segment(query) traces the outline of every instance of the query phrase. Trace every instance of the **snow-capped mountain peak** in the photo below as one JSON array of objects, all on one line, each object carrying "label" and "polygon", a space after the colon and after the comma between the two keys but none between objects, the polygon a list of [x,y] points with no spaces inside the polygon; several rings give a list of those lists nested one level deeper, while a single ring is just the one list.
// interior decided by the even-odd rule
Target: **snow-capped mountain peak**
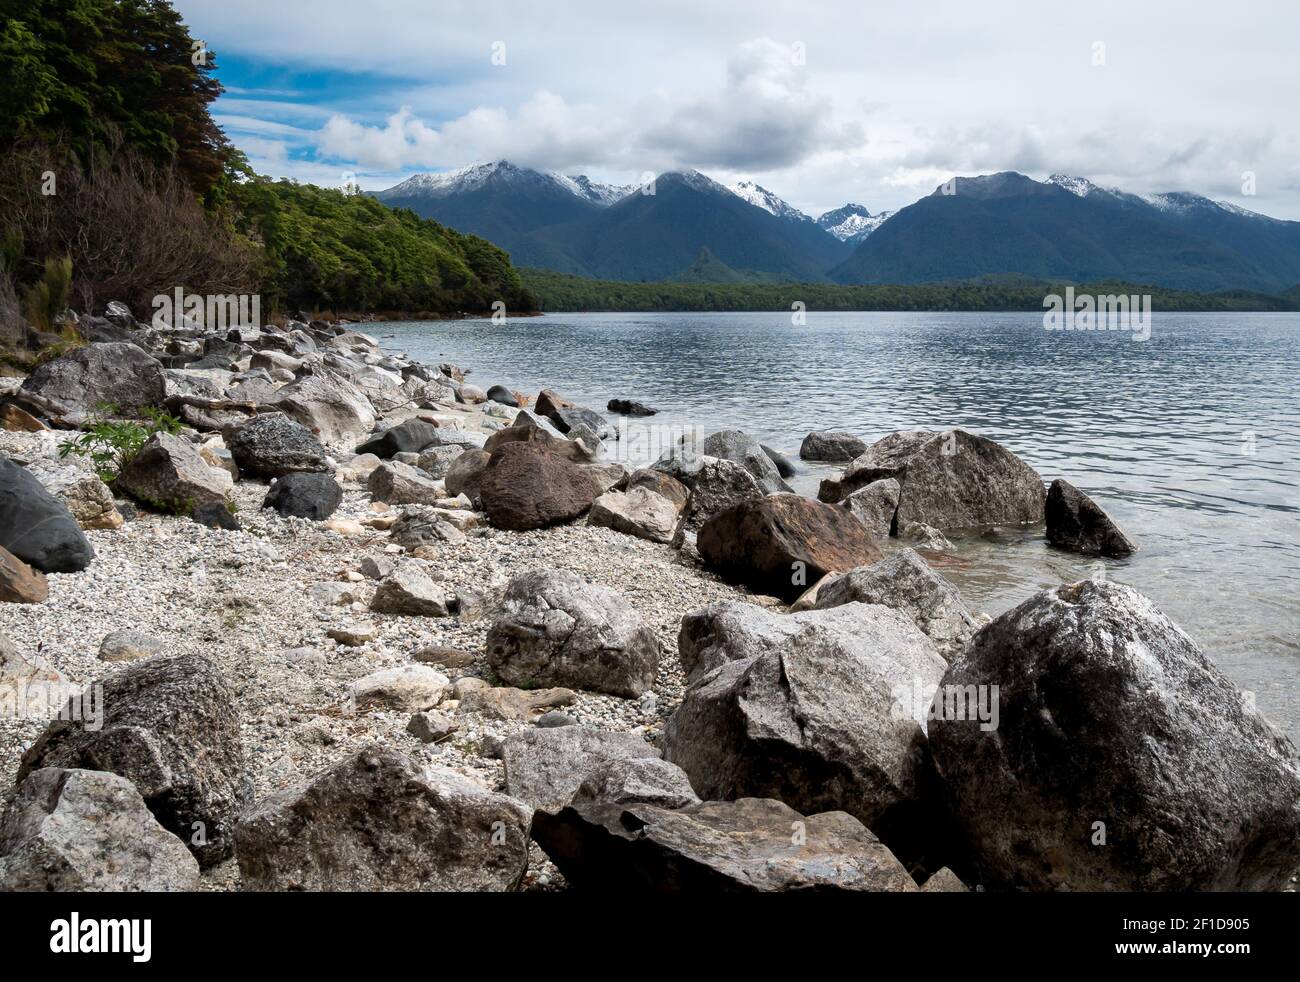
[{"label": "snow-capped mountain peak", "polygon": [[1083,198],[1094,192],[1101,190],[1097,185],[1085,178],[1061,174],[1052,174],[1044,183],[1057,186],[1079,197]]},{"label": "snow-capped mountain peak", "polygon": [[553,177],[562,182],[576,195],[600,205],[610,205],[638,189],[638,185],[612,185],[594,181],[584,175],[555,175]]},{"label": "snow-capped mountain peak", "polygon": [[778,196],[752,181],[741,181],[730,186],[730,191],[749,203],[766,211],[774,216],[801,221],[812,221],[810,217],[792,206]]},{"label": "snow-capped mountain peak", "polygon": [[870,235],[894,213],[887,210],[873,216],[866,207],[853,203],[849,203],[841,207],[825,213],[816,219],[816,224],[841,241],[860,241]]}]

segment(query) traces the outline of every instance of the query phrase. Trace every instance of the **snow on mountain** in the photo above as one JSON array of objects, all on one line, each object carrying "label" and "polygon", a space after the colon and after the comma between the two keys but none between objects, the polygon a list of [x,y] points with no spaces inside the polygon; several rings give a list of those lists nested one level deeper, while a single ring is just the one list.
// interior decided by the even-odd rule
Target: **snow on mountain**
[{"label": "snow on mountain", "polygon": [[858,242],[870,235],[885,221],[895,213],[891,211],[884,211],[874,216],[863,206],[853,203],[849,203],[837,209],[825,213],[816,220],[817,224],[839,240]]},{"label": "snow on mountain", "polygon": [[1067,191],[1081,198],[1086,197],[1091,193],[1100,190],[1097,185],[1085,178],[1060,174],[1052,174],[1044,183],[1058,186]]},{"label": "snow on mountain", "polygon": [[775,216],[800,221],[813,221],[810,217],[792,206],[773,193],[751,181],[741,181],[730,186],[729,190],[749,203],[766,211]]},{"label": "snow on mountain", "polygon": [[593,181],[584,175],[575,175],[569,176],[553,174],[556,179],[567,183],[575,194],[600,205],[608,205],[620,200],[639,187],[635,184],[623,185],[612,185]]},{"label": "snow on mountain", "polygon": [[380,194],[384,197],[418,196],[439,198],[468,193],[484,187],[489,181],[520,185],[550,183],[575,196],[603,206],[610,205],[635,189],[635,185],[621,186],[605,184],[590,179],[584,175],[571,176],[519,167],[506,160],[499,160],[437,173],[419,173]]}]

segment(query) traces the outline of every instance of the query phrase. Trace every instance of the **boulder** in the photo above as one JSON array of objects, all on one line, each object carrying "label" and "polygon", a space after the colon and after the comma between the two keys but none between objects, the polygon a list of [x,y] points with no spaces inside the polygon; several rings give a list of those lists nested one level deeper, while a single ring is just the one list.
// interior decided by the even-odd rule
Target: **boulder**
[{"label": "boulder", "polygon": [[849,815],[836,811],[806,816],[775,800],[744,798],[737,801],[710,801],[673,809],[651,804],[579,803],[554,813],[538,810],[533,819],[533,837],[574,887],[606,894],[654,893],[883,892],[914,892],[918,889],[904,866],[867,828]]},{"label": "boulder", "polygon": [[642,468],[633,472],[628,478],[627,487],[628,491],[643,487],[660,495],[669,500],[679,515],[685,507],[690,495],[690,489],[679,480],[661,471],[650,468]]},{"label": "boulder", "polygon": [[259,415],[226,430],[225,439],[233,461],[242,474],[273,478],[296,472],[323,472],[329,470],[329,463],[323,446],[308,427],[279,412]]},{"label": "boulder", "polygon": [[182,841],[159,824],[130,780],[115,774],[96,770],[48,768],[33,771],[23,780],[0,828],[0,890],[8,892],[148,892],[193,891],[199,887],[199,866]]},{"label": "boulder", "polygon": [[42,603],[48,598],[49,589],[47,580],[43,573],[33,568],[16,557],[5,548],[0,547],[0,602],[25,604]]},{"label": "boulder", "polygon": [[654,685],[659,662],[659,643],[653,631],[642,621],[623,596],[610,589],[586,583],[573,572],[549,569],[527,572],[512,578],[487,637],[487,662],[502,680],[519,686],[561,686],[636,698]]},{"label": "boulder", "polygon": [[419,456],[418,467],[432,478],[436,480],[446,478],[449,473],[454,462],[465,450],[464,446],[454,445],[444,445],[426,448]]},{"label": "boulder", "polygon": [[616,440],[618,436],[617,432],[607,419],[593,410],[579,406],[570,406],[556,409],[551,414],[546,414],[560,432],[571,437],[577,435],[584,429],[589,430],[599,440]]},{"label": "boulder", "polygon": [[690,495],[681,515],[679,533],[696,532],[712,517],[741,502],[763,498],[764,494],[754,476],[742,466],[732,461],[701,455],[693,456],[672,455],[656,462],[652,467],[690,488]]},{"label": "boulder", "polygon": [[764,443],[761,448],[776,467],[779,474],[783,479],[795,476],[797,469],[787,456]]},{"label": "boulder", "polygon": [[612,758],[659,757],[659,751],[648,744],[637,733],[597,731],[580,725],[555,728],[533,728],[516,731],[505,739],[503,749],[506,793],[536,808],[557,812],[568,804],[583,783]]},{"label": "boulder", "polygon": [[436,509],[417,506],[408,506],[390,529],[390,542],[413,552],[423,546],[436,546],[444,543],[457,544],[466,540],[466,535],[444,518],[447,513]]},{"label": "boulder", "polygon": [[445,714],[431,711],[414,713],[408,722],[406,731],[416,737],[424,744],[443,742],[458,730],[458,726],[453,719]]},{"label": "boulder", "polygon": [[232,693],[214,663],[199,655],[187,655],[174,658],[155,658],[137,662],[93,685],[92,689],[102,692],[100,728],[71,711],[56,719],[22,757],[17,780],[43,767],[82,768],[111,771],[132,781],[159,822],[183,840],[203,867],[228,859],[233,847],[230,837],[244,798],[245,775],[238,716]]},{"label": "boulder", "polygon": [[23,407],[64,425],[78,426],[99,415],[105,405],[113,407],[113,413],[137,418],[145,408],[162,406],[167,392],[161,364],[133,343],[89,343],[41,364],[25,380],[14,396]]},{"label": "boulder", "polygon": [[201,505],[229,506],[234,481],[228,472],[209,466],[195,445],[181,437],[159,431],[149,438],[134,457],[123,467],[116,481],[116,487],[142,503],[162,511],[185,515],[191,514]]},{"label": "boulder", "polygon": [[864,454],[868,448],[866,443],[859,438],[849,433],[829,431],[812,431],[806,435],[801,444],[799,455],[804,460],[838,463],[847,463]]},{"label": "boulder", "polygon": [[357,711],[374,707],[412,712],[431,709],[442,700],[450,688],[450,682],[447,676],[426,665],[403,665],[398,667],[378,670],[354,682],[349,690]]},{"label": "boulder", "polygon": [[755,479],[765,495],[792,490],[781,477],[775,464],[764,451],[756,439],[740,430],[724,430],[709,435],[703,442],[701,449],[704,455],[732,461],[744,467]]},{"label": "boulder", "polygon": [[370,603],[370,608],[373,612],[399,615],[444,617],[448,615],[448,599],[441,589],[413,562],[409,561],[400,565],[380,582]]},{"label": "boulder", "polygon": [[588,520],[590,525],[607,527],[626,534],[662,543],[671,542],[677,524],[678,512],[671,501],[659,494],[644,487],[639,487],[626,492],[610,491],[597,498],[592,505]]},{"label": "boulder", "polygon": [[343,496],[342,487],[327,473],[291,473],[277,479],[270,488],[263,502],[262,508],[270,508],[287,517],[296,517],[319,521],[329,518],[341,504]]},{"label": "boulder", "polygon": [[488,401],[499,403],[511,407],[519,407],[519,402],[515,395],[505,386],[497,384],[490,387],[485,394]]},{"label": "boulder", "polygon": [[438,447],[460,447],[464,449],[483,449],[488,435],[479,431],[457,429],[450,427],[440,427],[432,441],[426,445],[425,450]]},{"label": "boulder", "polygon": [[902,488],[897,481],[891,478],[885,478],[871,483],[847,495],[841,503],[874,538],[882,539],[891,535],[894,518]]},{"label": "boulder", "polygon": [[552,688],[527,690],[504,686],[493,686],[481,679],[468,677],[457,680],[452,694],[460,701],[459,712],[475,712],[489,719],[513,721],[535,721],[547,711],[559,706],[568,706],[576,703],[577,695],[574,691],[563,688]]},{"label": "boulder", "polygon": [[1127,556],[1137,551],[1137,545],[1092,498],[1063,479],[1056,479],[1049,488],[1045,505],[1046,536],[1049,542],[1056,547],[1083,554],[1116,558]]},{"label": "boulder", "polygon": [[940,529],[1042,522],[1044,514],[1044,485],[1037,472],[1013,453],[993,441],[958,429],[943,432],[899,431],[882,438],[848,466],[838,482],[823,482],[822,500],[839,501],[856,490],[882,478],[896,479],[901,487],[895,527],[901,534],[910,524],[921,523]]},{"label": "boulder", "polygon": [[43,572],[77,572],[86,568],[94,558],[94,550],[66,505],[50,494],[36,477],[6,457],[0,456],[0,545],[20,560]]},{"label": "boulder", "polygon": [[242,886],[245,890],[359,892],[386,891],[460,892],[513,891],[519,887],[528,866],[529,809],[513,799],[486,790],[446,767],[419,765],[400,752],[372,744],[293,789],[260,801],[243,816],[237,831],[237,850]]},{"label": "boulder", "polygon": [[453,496],[463,494],[477,505],[481,501],[480,486],[491,456],[489,452],[479,449],[468,449],[453,460],[444,478],[444,485],[448,495]]},{"label": "boulder", "polygon": [[41,420],[19,407],[10,403],[0,405],[0,429],[11,432],[39,432],[49,428]]},{"label": "boulder", "polygon": [[948,868],[944,867],[929,877],[921,888],[921,892],[928,893],[965,893],[970,892],[968,887]]},{"label": "boulder", "polygon": [[38,656],[25,654],[7,636],[0,632],[0,718],[28,718],[37,720],[46,719],[65,708],[68,698],[77,691],[61,674]]},{"label": "boulder", "polygon": [[697,544],[702,559],[726,578],[791,602],[827,572],[840,572],[880,560],[881,551],[871,536],[847,511],[793,494],[776,494],[755,500],[743,501],[709,519],[699,530]]},{"label": "boulder", "polygon": [[111,491],[101,478],[94,474],[74,472],[46,482],[47,489],[62,500],[83,530],[114,530],[122,526],[125,520],[118,510]]},{"label": "boulder", "polygon": [[462,383],[457,391],[458,401],[467,404],[479,404],[487,401],[487,394],[481,387],[468,383]]},{"label": "boulder", "polygon": [[615,462],[606,463],[591,463],[579,465],[591,482],[594,494],[598,497],[614,490],[620,490],[625,487],[628,477],[628,471],[623,465]]},{"label": "boulder", "polygon": [[366,396],[357,387],[335,372],[325,370],[303,377],[279,390],[276,405],[285,413],[291,416],[318,435],[321,441],[328,444],[342,444],[369,434],[374,428],[376,418],[373,407]]},{"label": "boulder", "polygon": [[433,442],[438,435],[439,427],[423,419],[413,418],[388,429],[356,447],[356,454],[371,453],[382,459],[391,459],[396,453],[407,452],[418,453]]},{"label": "boulder", "polygon": [[714,605],[686,618],[680,644],[683,667],[690,673],[699,663],[718,665],[695,677],[664,729],[664,756],[687,772],[693,787],[706,801],[750,796],[776,798],[805,813],[842,809],[862,821],[895,850],[902,844],[909,850],[927,847],[934,818],[927,788],[926,722],[929,702],[947,666],[930,641],[899,611],[857,603],[822,611],[785,615],[733,603]]},{"label": "boulder", "polygon": [[672,809],[698,804],[700,800],[692,788],[685,772],[675,765],[658,757],[615,757],[603,761],[590,772],[573,796],[572,803],[576,805],[589,802],[625,805],[635,803],[644,803]]},{"label": "boulder", "polygon": [[819,611],[855,601],[894,608],[909,616],[926,636],[930,638],[946,661],[954,662],[979,626],[977,620],[964,603],[956,586],[934,570],[912,549],[900,549],[874,564],[853,569],[819,589],[815,606]]},{"label": "boulder", "polygon": [[496,527],[518,531],[546,527],[570,521],[585,513],[595,498],[593,483],[579,467],[535,443],[516,442],[502,445],[493,451],[479,483],[479,495],[489,522]]},{"label": "boulder", "polygon": [[408,504],[434,504],[446,497],[444,485],[440,485],[425,471],[397,461],[387,461],[372,471],[367,481],[367,487],[374,501],[381,501],[391,505]]},{"label": "boulder", "polygon": [[635,401],[615,398],[610,400],[607,405],[607,410],[621,415],[642,416],[651,416],[657,414],[658,410],[649,407]]},{"label": "boulder", "polygon": [[107,662],[124,662],[135,661],[164,654],[168,646],[158,638],[134,630],[126,629],[112,632],[102,639],[99,650],[99,660]]},{"label": "boulder", "polygon": [[543,389],[539,393],[535,401],[534,406],[536,413],[550,419],[557,410],[571,408],[576,405],[553,390]]},{"label": "boulder", "polygon": [[1195,643],[1146,598],[1127,586],[1086,580],[1042,591],[983,628],[943,677],[944,690],[976,691],[965,687],[997,687],[998,725],[992,731],[946,710],[929,724],[935,767],[969,848],[969,881],[1007,889],[1157,892],[1284,890],[1300,864],[1300,769],[1294,745],[1266,721]]}]

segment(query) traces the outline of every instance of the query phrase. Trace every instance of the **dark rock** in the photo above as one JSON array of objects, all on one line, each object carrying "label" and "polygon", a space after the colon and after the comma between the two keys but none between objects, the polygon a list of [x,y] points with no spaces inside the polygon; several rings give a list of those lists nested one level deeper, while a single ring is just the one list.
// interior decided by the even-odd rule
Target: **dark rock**
[{"label": "dark rock", "polygon": [[1088,555],[1097,555],[1117,558],[1127,556],[1137,551],[1138,546],[1093,499],[1063,479],[1056,479],[1049,488],[1045,508],[1046,534],[1048,541],[1057,547]]},{"label": "dark rock", "polygon": [[701,557],[726,578],[791,601],[828,572],[840,572],[876,562],[883,556],[875,541],[847,511],[792,494],[779,494],[740,503],[706,521],[699,531],[697,543]]},{"label": "dark rock", "polygon": [[542,728],[554,728],[566,726],[576,725],[576,721],[571,717],[564,713],[557,710],[552,710],[540,715],[536,721],[535,725]]},{"label": "dark rock", "polygon": [[0,455],[0,545],[20,560],[42,572],[77,572],[86,568],[94,558],[94,550],[66,505],[47,491],[40,481],[27,470]]},{"label": "dark rock", "polygon": [[516,800],[484,789],[449,768],[418,765],[402,753],[373,744],[291,790],[260,801],[240,821],[236,835],[242,887],[247,890],[357,892],[384,891],[512,891],[518,889],[528,866],[529,810]]},{"label": "dark rock", "polygon": [[236,515],[232,513],[228,504],[220,502],[206,502],[195,507],[190,515],[191,519],[197,523],[209,528],[233,531],[240,531],[242,527]]},{"label": "dark rock", "polygon": [[342,487],[330,475],[322,473],[292,473],[276,479],[263,502],[263,508],[272,508],[282,515],[320,521],[329,518],[341,504],[343,496]]},{"label": "dark rock", "polygon": [[577,428],[585,426],[600,440],[616,440],[618,433],[605,417],[594,411],[580,406],[572,406],[555,410],[549,417],[562,434],[570,435]]},{"label": "dark rock", "polygon": [[422,419],[413,418],[386,430],[369,440],[357,446],[355,450],[356,454],[371,453],[382,459],[391,459],[395,454],[405,452],[418,453],[435,441],[439,435],[439,427]]},{"label": "dark rock", "polygon": [[481,501],[480,486],[492,454],[482,449],[468,449],[451,462],[444,479],[444,486],[449,495],[454,496],[464,494],[477,507]]},{"label": "dark rock", "polygon": [[763,492],[755,478],[743,466],[732,461],[700,455],[691,456],[674,454],[657,461],[651,468],[673,478],[689,488],[690,492],[686,507],[682,512],[678,533],[697,532],[708,519],[744,501],[762,499]]},{"label": "dark rock", "polygon": [[850,433],[827,431],[813,431],[806,435],[800,446],[800,457],[805,460],[844,463],[852,461],[867,451],[867,443]]},{"label": "dark rock", "polygon": [[913,892],[918,889],[905,868],[865,826],[842,811],[805,816],[778,801],[746,798],[736,801],[710,801],[673,810],[650,804],[580,803],[554,813],[539,811],[534,814],[533,836],[571,884],[579,889],[620,894],[630,891],[653,893],[855,892],[866,891]]},{"label": "dark rock", "polygon": [[229,857],[233,848],[231,837],[245,794],[244,758],[233,694],[214,664],[202,656],[190,655],[173,658],[154,658],[136,663],[94,684],[91,691],[101,691],[102,728],[92,730],[81,705],[69,707],[63,718],[55,719],[22,758],[18,774],[20,782],[37,769],[50,767],[108,770],[132,781],[159,822],[182,840],[205,868]]},{"label": "dark rock", "polygon": [[797,469],[793,463],[786,455],[774,449],[767,445],[760,445],[763,451],[777,468],[779,475],[783,478],[788,478],[796,475]]},{"label": "dark rock", "polygon": [[488,401],[496,402],[512,407],[518,407],[519,403],[517,399],[509,389],[501,385],[493,385],[487,391],[486,395]]},{"label": "dark rock", "polygon": [[580,467],[536,444],[516,442],[502,445],[493,451],[480,480],[479,495],[490,523],[499,528],[518,530],[542,528],[570,521],[582,515],[591,507],[596,489]]},{"label": "dark rock", "polygon": [[300,423],[281,413],[267,413],[252,418],[227,430],[225,434],[226,443],[237,467],[245,474],[274,478],[297,472],[322,472],[328,470],[328,460],[324,447],[312,432]]},{"label": "dark rock", "polygon": [[611,399],[606,406],[608,411],[624,415],[641,416],[651,416],[657,414],[658,410],[649,407],[635,401],[620,399]]},{"label": "dark rock", "polygon": [[944,676],[943,687],[998,687],[999,723],[993,731],[943,712],[929,727],[935,764],[970,851],[968,880],[998,889],[1154,892],[1285,890],[1300,862],[1300,769],[1294,745],[1268,723],[1190,638],[1144,597],[1125,585],[1084,581],[1044,590],[983,628]]}]

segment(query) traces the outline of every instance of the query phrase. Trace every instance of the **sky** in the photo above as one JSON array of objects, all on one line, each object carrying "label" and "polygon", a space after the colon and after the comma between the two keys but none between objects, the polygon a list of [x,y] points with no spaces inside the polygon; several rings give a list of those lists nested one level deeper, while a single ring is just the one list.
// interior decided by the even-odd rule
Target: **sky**
[{"label": "sky", "polygon": [[389,187],[411,175],[496,159],[618,183],[640,182],[643,176],[692,166],[725,183],[752,179],[813,216],[853,201],[875,212],[906,206],[953,176],[1015,170],[1040,179],[1061,172],[1137,193],[1189,190],[1281,218],[1300,220],[1299,4],[1295,0],[1026,2],[711,0],[493,2],[489,0],[173,0],[194,34],[214,52],[226,94],[214,105],[214,115],[259,172],[333,187],[354,181],[368,191]]}]

